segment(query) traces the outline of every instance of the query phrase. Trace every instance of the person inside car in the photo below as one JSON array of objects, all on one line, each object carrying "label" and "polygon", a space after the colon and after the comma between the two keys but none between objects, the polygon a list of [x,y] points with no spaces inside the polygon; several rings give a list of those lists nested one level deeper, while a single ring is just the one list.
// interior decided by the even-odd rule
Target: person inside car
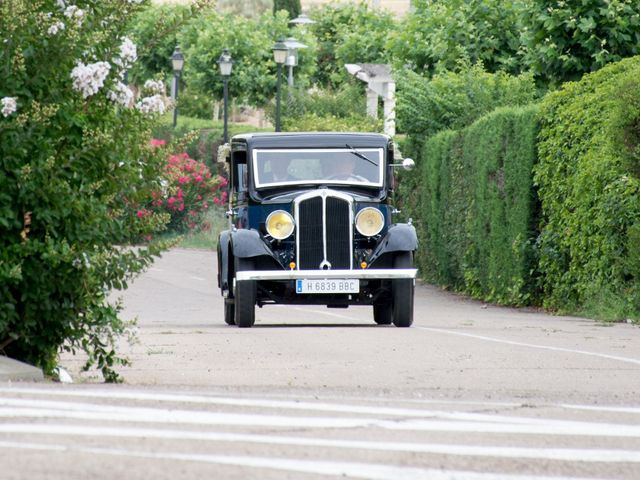
[{"label": "person inside car", "polygon": [[262,179],[262,183],[274,183],[290,181],[295,180],[288,172],[289,165],[290,161],[289,159],[271,159],[269,163],[270,170],[264,173]]}]

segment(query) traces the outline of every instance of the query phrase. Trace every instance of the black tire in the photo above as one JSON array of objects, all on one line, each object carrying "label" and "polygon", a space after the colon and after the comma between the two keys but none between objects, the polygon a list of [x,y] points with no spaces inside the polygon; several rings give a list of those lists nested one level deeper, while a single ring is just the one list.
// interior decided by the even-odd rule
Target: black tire
[{"label": "black tire", "polygon": [[224,319],[227,325],[235,325],[235,306],[234,299],[226,298],[224,301]]},{"label": "black tire", "polygon": [[[410,327],[413,322],[414,292],[414,279],[398,279],[392,281],[392,312],[393,324],[397,327]],[[393,265],[394,269],[402,269],[413,268],[413,260],[411,252],[400,252],[395,256]]]},{"label": "black tire", "polygon": [[[235,280],[235,292],[234,296],[235,308],[235,324],[240,328],[249,328],[253,326],[255,322],[256,281],[250,280],[239,281]],[[235,257],[235,272],[253,270],[253,261],[250,259],[239,258]]]},{"label": "black tire", "polygon": [[393,312],[391,303],[385,304],[373,304],[373,315],[375,323],[379,325],[391,325],[393,317],[392,316]]}]

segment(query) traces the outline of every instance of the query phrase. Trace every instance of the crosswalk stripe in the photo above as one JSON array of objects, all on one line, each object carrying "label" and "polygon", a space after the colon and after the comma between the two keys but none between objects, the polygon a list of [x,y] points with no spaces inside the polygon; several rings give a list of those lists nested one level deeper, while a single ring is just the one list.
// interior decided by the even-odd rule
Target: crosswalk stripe
[{"label": "crosswalk stripe", "polygon": [[621,462],[640,463],[640,451],[607,449],[533,448],[494,446],[474,446],[470,445],[403,442],[344,440],[309,437],[298,437],[252,434],[240,434],[221,432],[200,432],[185,430],[69,425],[64,424],[0,424],[0,433],[29,434],[71,436],[138,438],[152,438],[182,440],[197,440],[219,442],[246,443],[308,447],[314,447],[419,453],[446,455],[504,458],[521,458],[576,462],[617,463]]},{"label": "crosswalk stripe", "polygon": [[[151,452],[106,448],[66,447],[65,450],[83,453],[166,460],[190,461],[237,466],[241,467],[264,468],[304,473],[351,477],[369,480],[523,480],[587,480],[574,477],[568,477],[528,475],[520,475],[435,469],[427,469],[366,463],[346,462],[334,462],[318,460],[303,460],[284,458],[195,454],[189,454],[166,452]],[[0,447],[18,449],[61,451],[60,447],[55,445],[0,441]]]}]

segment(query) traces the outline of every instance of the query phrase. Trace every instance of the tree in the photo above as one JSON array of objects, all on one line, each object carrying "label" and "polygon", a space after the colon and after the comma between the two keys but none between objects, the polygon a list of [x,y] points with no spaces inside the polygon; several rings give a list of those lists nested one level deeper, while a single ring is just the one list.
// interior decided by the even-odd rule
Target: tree
[{"label": "tree", "polygon": [[273,13],[276,14],[280,11],[283,10],[287,11],[291,20],[299,16],[301,12],[301,4],[300,0],[274,0]]},{"label": "tree", "polygon": [[640,3],[636,0],[612,0],[604,2],[600,0],[584,0],[580,2],[563,0],[551,2],[543,0],[530,0],[528,8],[522,12],[523,40],[525,48],[525,61],[543,84],[558,85],[565,81],[578,79],[585,73],[597,70],[606,64],[640,53]]},{"label": "tree", "polygon": [[125,361],[116,354],[116,338],[127,332],[128,324],[119,318],[120,306],[109,297],[112,290],[126,288],[128,281],[150,264],[165,244],[153,241],[148,247],[126,248],[130,240],[151,234],[163,226],[163,217],[150,216],[141,221],[135,207],[161,187],[159,183],[164,154],[149,145],[149,132],[156,115],[166,108],[161,84],[148,85],[148,95],[136,101],[121,79],[136,59],[136,45],[123,35],[127,20],[145,5],[133,0],[76,1],[73,5],[45,0],[6,0],[0,3],[0,38],[6,39],[0,52],[0,97],[2,108],[0,112],[0,352],[43,367],[49,373],[56,364],[59,349],[82,350],[89,356],[87,366],[97,365],[107,381],[119,380],[113,367]]},{"label": "tree", "polygon": [[414,0],[414,10],[407,15],[402,25],[390,39],[388,47],[393,55],[395,66],[401,68],[408,65],[417,72],[423,72],[430,75],[440,70],[454,70],[461,59],[467,60],[474,64],[481,61],[489,72],[501,70],[516,74],[520,72],[520,31],[518,19],[526,0]]}]

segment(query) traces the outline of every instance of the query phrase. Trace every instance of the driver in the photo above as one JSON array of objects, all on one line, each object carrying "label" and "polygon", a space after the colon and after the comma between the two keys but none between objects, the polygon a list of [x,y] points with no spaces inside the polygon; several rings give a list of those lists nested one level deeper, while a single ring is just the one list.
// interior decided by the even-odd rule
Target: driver
[{"label": "driver", "polygon": [[290,160],[288,159],[272,159],[269,163],[270,167],[270,171],[265,173],[264,176],[263,182],[267,183],[271,183],[289,181],[293,180],[293,176],[289,175],[288,171]]},{"label": "driver", "polygon": [[362,177],[354,173],[357,159],[356,155],[349,155],[345,157],[336,157],[323,164],[323,170],[326,179],[333,180],[355,180],[362,181],[367,180]]}]

